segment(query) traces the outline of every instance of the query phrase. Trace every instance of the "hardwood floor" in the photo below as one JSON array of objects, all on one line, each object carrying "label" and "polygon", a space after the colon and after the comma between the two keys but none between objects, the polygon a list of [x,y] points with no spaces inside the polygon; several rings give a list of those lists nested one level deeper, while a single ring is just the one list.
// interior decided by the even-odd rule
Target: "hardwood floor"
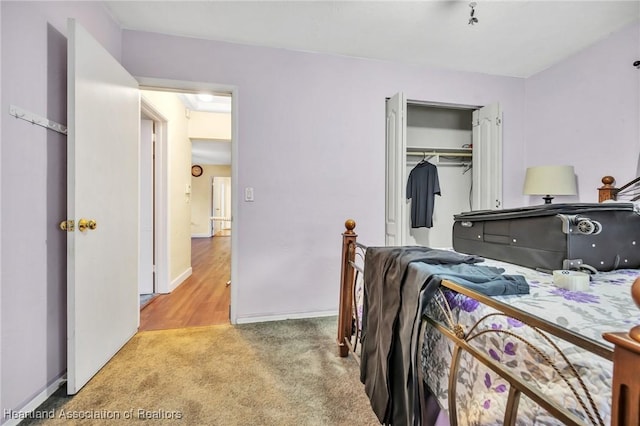
[{"label": "hardwood floor", "polygon": [[157,296],[140,311],[140,331],[181,328],[229,323],[230,286],[226,286],[230,278],[230,236],[217,236],[210,238],[192,238],[192,275],[171,293]]}]

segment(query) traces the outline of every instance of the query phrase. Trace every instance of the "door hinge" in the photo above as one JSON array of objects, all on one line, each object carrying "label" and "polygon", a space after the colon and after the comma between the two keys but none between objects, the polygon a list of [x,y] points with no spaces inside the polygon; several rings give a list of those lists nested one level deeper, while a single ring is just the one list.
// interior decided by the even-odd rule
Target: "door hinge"
[{"label": "door hinge", "polygon": [[75,224],[74,220],[64,220],[59,223],[59,228],[64,231],[69,232],[74,232],[75,228]]},{"label": "door hinge", "polygon": [[502,121],[500,117],[496,117],[496,123],[497,125],[501,125]]}]

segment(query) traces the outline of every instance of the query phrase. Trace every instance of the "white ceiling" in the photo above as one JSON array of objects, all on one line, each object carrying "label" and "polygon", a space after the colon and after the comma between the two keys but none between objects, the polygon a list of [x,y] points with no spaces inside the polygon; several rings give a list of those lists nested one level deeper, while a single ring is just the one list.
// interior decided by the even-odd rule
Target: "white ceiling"
[{"label": "white ceiling", "polygon": [[364,1],[360,0],[326,1],[215,1],[105,1],[106,7],[123,28],[224,41],[426,65],[442,68],[518,77],[528,77],[546,68],[628,24],[640,18],[640,0],[612,1],[514,1],[476,0],[475,16],[479,22],[469,26],[470,1]]}]

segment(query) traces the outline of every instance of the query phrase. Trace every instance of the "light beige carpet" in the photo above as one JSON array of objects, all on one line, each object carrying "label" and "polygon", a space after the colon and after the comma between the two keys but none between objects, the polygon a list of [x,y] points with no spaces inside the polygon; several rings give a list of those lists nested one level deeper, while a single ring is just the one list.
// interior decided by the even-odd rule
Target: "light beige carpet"
[{"label": "light beige carpet", "polygon": [[[66,397],[64,387],[37,410],[55,414],[53,419],[42,421],[27,420],[22,424],[103,424],[107,425],[137,423],[144,419],[153,420],[153,424],[226,425],[378,425],[359,379],[359,369],[354,359],[338,357],[335,342],[337,321],[335,317],[304,320],[293,320],[234,326],[214,326],[175,330],[140,332],[74,397]],[[70,416],[99,417],[103,419],[69,420]]]}]

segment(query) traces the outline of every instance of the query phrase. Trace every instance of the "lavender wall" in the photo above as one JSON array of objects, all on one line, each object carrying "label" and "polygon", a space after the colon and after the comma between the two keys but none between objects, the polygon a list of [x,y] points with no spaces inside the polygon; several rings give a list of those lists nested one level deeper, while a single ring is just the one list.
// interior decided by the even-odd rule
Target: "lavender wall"
[{"label": "lavender wall", "polygon": [[[1,129],[3,129],[4,115],[0,113],[0,241],[2,240],[2,213],[3,209],[2,192],[2,185],[3,181],[2,176],[2,144]],[[2,381],[2,367],[3,363],[2,348],[3,347],[2,340],[3,318],[0,310],[0,410],[4,411],[5,406],[3,402],[4,387]],[[0,108],[4,106],[2,99],[3,90],[2,77],[3,73],[2,66],[2,50],[3,9],[0,3]],[[0,309],[2,309],[2,271],[3,255],[2,244],[0,243]],[[4,422],[0,416],[0,424]]]},{"label": "lavender wall", "polygon": [[[558,197],[568,201],[597,202],[597,187],[601,186],[600,179],[605,175],[613,175],[621,185],[636,176],[640,152],[640,71],[631,65],[640,58],[640,22],[627,27],[572,57],[526,80],[526,100],[525,151],[526,165],[573,164],[578,178],[579,197]],[[532,204],[538,203],[536,199],[531,199]]]},{"label": "lavender wall", "polygon": [[0,414],[6,409],[18,410],[66,371],[66,235],[56,227],[66,214],[66,138],[62,135],[8,116],[9,105],[14,105],[66,125],[66,19],[73,16],[83,25],[119,59],[121,50],[121,32],[100,4],[89,2],[13,2],[1,1],[1,110],[2,115],[0,168],[1,196],[1,285],[2,289],[1,312],[1,388]]},{"label": "lavender wall", "polygon": [[[90,2],[44,3],[1,1],[0,6],[1,24],[1,118],[0,171],[1,289],[1,381],[0,410],[20,408],[64,372],[66,365],[65,235],[55,228],[65,213],[65,137],[7,116],[10,103],[61,122],[66,123],[66,17],[75,17],[118,58],[134,75],[238,86],[239,128],[238,184],[234,195],[241,198],[245,186],[255,187],[255,203],[242,203],[235,215],[234,231],[239,233],[237,316],[246,320],[272,315],[304,314],[336,311],[340,234],[345,217],[353,217],[366,244],[384,243],[384,98],[403,90],[409,99],[480,105],[501,101],[504,111],[504,207],[522,205],[521,188],[525,165],[546,163],[550,151],[574,162],[581,181],[581,201],[589,200],[601,174],[614,173],[622,180],[632,176],[638,154],[638,72],[630,64],[639,57],[637,25],[526,81],[373,61],[230,44],[119,30],[99,4]],[[614,149],[592,154],[604,144]]]},{"label": "lavender wall", "polygon": [[[384,244],[384,168],[385,98],[403,90],[409,99],[478,105],[500,101],[504,109],[505,176],[522,175],[524,80],[401,65],[392,63],[240,45],[141,32],[123,31],[123,64],[134,76],[234,85],[238,87],[239,128],[238,135],[238,181],[233,194],[242,198],[245,186],[255,188],[255,203],[240,202],[238,211],[234,213],[234,232],[238,232],[238,276],[235,283],[238,296],[235,301],[239,320],[251,320],[272,315],[281,316],[336,311],[339,274],[339,249],[344,220],[352,216],[358,223],[357,229],[368,244]],[[505,187],[505,204],[513,206],[521,203],[521,188],[507,180]]]}]

